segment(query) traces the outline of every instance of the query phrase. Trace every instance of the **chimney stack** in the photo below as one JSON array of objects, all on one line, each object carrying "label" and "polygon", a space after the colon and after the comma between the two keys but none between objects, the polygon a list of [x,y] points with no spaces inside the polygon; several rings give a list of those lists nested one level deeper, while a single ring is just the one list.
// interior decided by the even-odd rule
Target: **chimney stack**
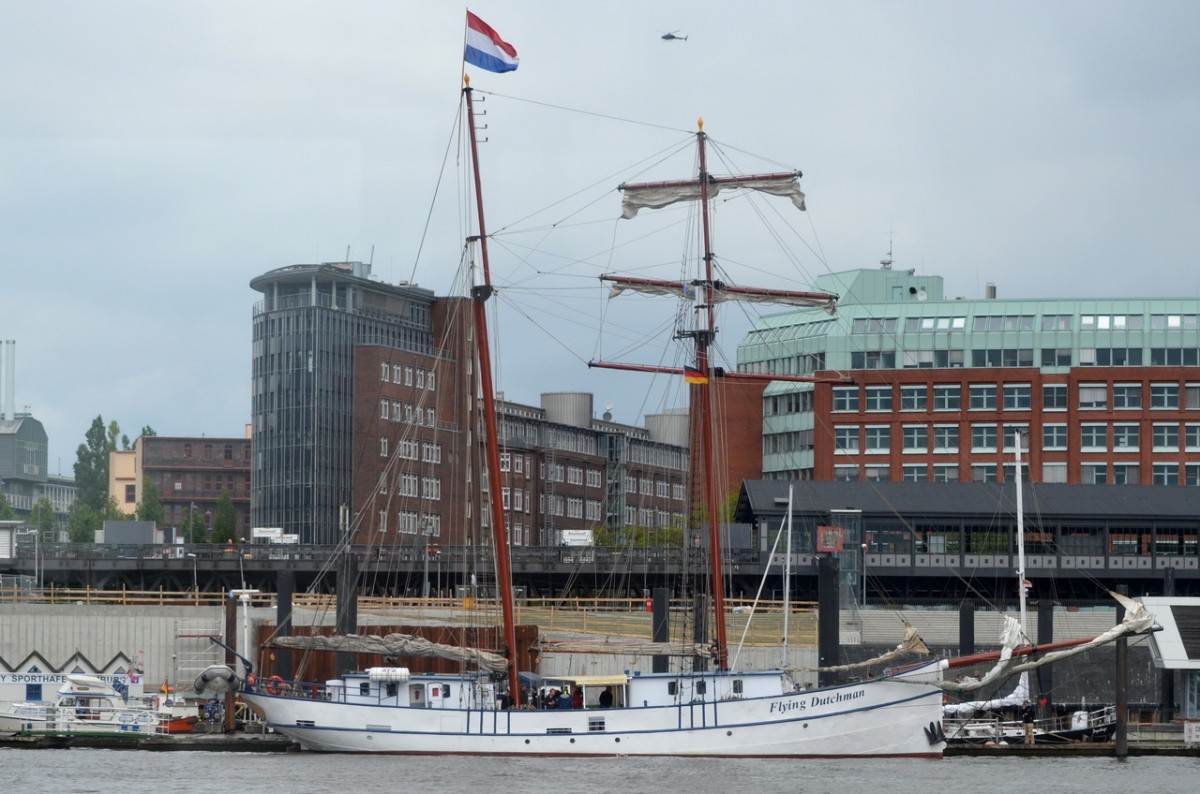
[{"label": "chimney stack", "polygon": [[997,296],[997,289],[995,283],[987,283],[985,286],[985,295],[986,299],[991,300],[995,300]]}]

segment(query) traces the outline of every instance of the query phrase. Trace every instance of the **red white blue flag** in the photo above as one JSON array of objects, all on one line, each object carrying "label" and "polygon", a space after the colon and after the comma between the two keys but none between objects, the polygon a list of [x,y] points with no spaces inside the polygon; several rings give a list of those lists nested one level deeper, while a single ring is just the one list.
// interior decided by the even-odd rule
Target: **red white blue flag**
[{"label": "red white blue flag", "polygon": [[515,70],[518,66],[517,50],[510,44],[506,42],[488,25],[475,15],[468,11],[464,61],[487,71],[501,73]]}]

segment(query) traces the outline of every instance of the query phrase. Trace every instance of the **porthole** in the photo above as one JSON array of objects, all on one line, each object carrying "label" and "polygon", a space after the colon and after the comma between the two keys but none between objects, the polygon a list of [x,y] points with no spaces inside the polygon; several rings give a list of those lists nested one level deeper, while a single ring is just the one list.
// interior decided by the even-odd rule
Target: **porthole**
[{"label": "porthole", "polygon": [[570,741],[570,743],[575,743],[575,738],[571,738]]}]

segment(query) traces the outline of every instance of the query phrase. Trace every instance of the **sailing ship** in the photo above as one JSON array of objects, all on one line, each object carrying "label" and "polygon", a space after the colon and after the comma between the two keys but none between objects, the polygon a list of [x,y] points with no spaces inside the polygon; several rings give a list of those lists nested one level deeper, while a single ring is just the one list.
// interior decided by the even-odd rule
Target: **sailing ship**
[{"label": "sailing ship", "polygon": [[[681,201],[698,204],[702,255],[698,277],[684,282],[602,275],[614,296],[628,291],[692,297],[695,326],[683,335],[693,343],[688,364],[678,367],[594,361],[591,366],[682,376],[691,386],[692,466],[699,476],[693,487],[705,506],[712,635],[690,647],[687,669],[653,673],[621,671],[562,680],[553,689],[518,670],[515,613],[501,477],[487,477],[494,563],[502,626],[499,652],[443,646],[409,635],[275,638],[276,647],[379,654],[386,663],[319,682],[245,681],[240,695],[268,727],[311,751],[466,755],[752,757],[940,757],[947,742],[942,726],[943,688],[966,688],[966,683],[945,681],[948,660],[932,659],[829,686],[806,688],[791,669],[731,670],[726,636],[723,553],[718,493],[714,390],[720,379],[811,380],[807,378],[725,371],[714,365],[709,351],[716,333],[714,307],[723,300],[767,301],[834,312],[836,295],[730,286],[714,277],[709,205],[720,191],[750,190],[790,199],[799,210],[805,206],[797,172],[721,177],[708,172],[703,121],[695,132],[698,160],[697,176],[685,180],[621,185],[624,218]],[[476,248],[479,271],[471,291],[478,393],[481,397],[486,470],[501,472],[486,304],[492,292],[472,90],[468,79],[463,89],[478,229],[470,241]],[[387,660],[428,654],[459,659],[464,673],[416,673]],[[1015,642],[1001,654],[995,677],[1007,672],[1012,660],[1032,651]],[[905,641],[897,653],[919,645]]]},{"label": "sailing ship", "polygon": [[[532,699],[523,689],[516,663],[515,614],[500,477],[488,477],[494,555],[503,628],[502,653],[475,652],[467,655],[477,670],[464,674],[414,674],[404,667],[378,666],[315,684],[280,682],[243,686],[241,696],[271,729],[314,751],[587,756],[636,755],[753,757],[938,757],[942,753],[940,663],[933,661],[892,674],[814,690],[799,686],[790,670],[738,671],[729,669],[716,478],[705,476],[701,487],[707,504],[713,640],[691,649],[701,660],[676,673],[616,673],[571,680],[563,687],[575,690],[567,708],[513,708]],[[707,309],[693,335],[695,360],[681,368],[621,366],[625,369],[664,372],[707,383],[693,386],[694,463],[707,476],[716,469],[710,384],[720,375],[707,354],[714,334],[713,304],[726,299],[768,300],[832,310],[836,295],[736,288],[720,283],[713,277],[708,205],[720,190],[750,189],[788,198],[803,207],[798,172],[719,178],[707,173],[703,125],[696,133],[700,164],[697,176],[683,181],[622,185],[625,216],[678,201],[700,202],[706,271],[687,287]],[[489,471],[501,471],[485,303],[492,292],[470,80],[463,89],[475,189],[479,275],[472,290],[477,365]],[[407,637],[276,638],[283,648],[318,643],[332,650],[367,649],[393,657],[443,650]],[[681,284],[606,276],[614,291],[678,292]]]}]

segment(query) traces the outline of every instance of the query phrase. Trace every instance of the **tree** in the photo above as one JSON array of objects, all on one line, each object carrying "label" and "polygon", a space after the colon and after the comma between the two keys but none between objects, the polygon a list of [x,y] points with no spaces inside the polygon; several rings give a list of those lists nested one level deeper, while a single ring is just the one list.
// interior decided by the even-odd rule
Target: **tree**
[{"label": "tree", "polygon": [[230,493],[227,489],[223,488],[221,491],[214,520],[214,542],[223,543],[233,541],[236,537],[236,527],[237,517]]},{"label": "tree", "polygon": [[[81,502],[97,515],[103,510],[108,494],[109,464],[109,442],[102,416],[98,415],[93,421],[85,437],[85,443],[77,447],[77,458],[74,468],[76,488],[76,504]],[[76,529],[73,524],[72,533]]]},{"label": "tree", "polygon": [[42,543],[53,542],[58,539],[54,532],[57,521],[57,516],[50,500],[45,496],[41,496],[33,504],[30,517],[29,524],[37,529]]},{"label": "tree", "polygon": [[160,491],[156,483],[149,478],[143,479],[142,500],[138,504],[136,510],[136,519],[143,521],[152,521],[158,524],[164,523],[165,517],[164,509],[162,504]]},{"label": "tree", "polygon": [[184,515],[180,528],[186,543],[203,543],[206,539],[206,526],[204,514],[191,509]]},{"label": "tree", "polygon": [[100,514],[78,497],[72,505],[68,518],[68,530],[70,543],[95,543],[95,532],[102,526],[102,520]]},{"label": "tree", "polygon": [[157,433],[151,426],[147,425],[142,428],[140,435],[143,436],[157,436]]},{"label": "tree", "polygon": [[16,514],[9,501],[8,497],[4,494],[0,494],[0,520],[12,520],[17,518]]}]

